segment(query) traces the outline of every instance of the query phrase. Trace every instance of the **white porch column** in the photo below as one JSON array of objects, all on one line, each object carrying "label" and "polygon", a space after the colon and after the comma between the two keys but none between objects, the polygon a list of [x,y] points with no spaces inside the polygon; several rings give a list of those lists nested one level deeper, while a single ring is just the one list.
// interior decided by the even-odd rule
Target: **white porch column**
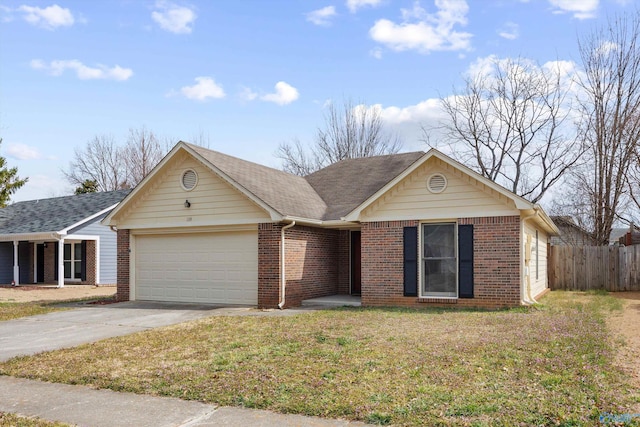
[{"label": "white porch column", "polygon": [[58,283],[57,287],[60,288],[64,287],[64,240],[62,237],[58,242]]},{"label": "white porch column", "polygon": [[15,286],[19,286],[19,270],[18,253],[19,242],[17,241],[13,241],[14,249],[14,254],[13,275],[13,281]]}]

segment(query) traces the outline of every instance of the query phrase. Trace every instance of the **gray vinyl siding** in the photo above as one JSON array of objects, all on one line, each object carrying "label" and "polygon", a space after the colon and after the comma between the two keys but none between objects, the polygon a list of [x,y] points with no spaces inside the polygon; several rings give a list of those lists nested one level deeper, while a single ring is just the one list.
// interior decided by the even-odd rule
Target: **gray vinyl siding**
[{"label": "gray vinyl siding", "polygon": [[69,234],[76,234],[100,236],[100,277],[99,284],[116,284],[117,280],[117,267],[116,244],[116,233],[112,231],[108,226],[104,226],[100,222],[104,216],[101,216],[90,223],[69,231]]},{"label": "gray vinyl siding", "polygon": [[0,242],[0,284],[10,284],[13,279],[13,242]]}]

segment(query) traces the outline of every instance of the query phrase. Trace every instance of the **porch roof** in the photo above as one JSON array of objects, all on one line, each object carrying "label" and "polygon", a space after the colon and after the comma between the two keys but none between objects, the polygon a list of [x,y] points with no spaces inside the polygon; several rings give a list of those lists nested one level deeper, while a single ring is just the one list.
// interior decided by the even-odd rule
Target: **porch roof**
[{"label": "porch roof", "polygon": [[0,241],[15,240],[39,240],[56,239],[61,235],[65,235],[71,229],[79,226],[102,214],[106,214],[126,196],[130,190],[120,190],[118,191],[93,193],[19,202],[10,205],[0,210]]}]

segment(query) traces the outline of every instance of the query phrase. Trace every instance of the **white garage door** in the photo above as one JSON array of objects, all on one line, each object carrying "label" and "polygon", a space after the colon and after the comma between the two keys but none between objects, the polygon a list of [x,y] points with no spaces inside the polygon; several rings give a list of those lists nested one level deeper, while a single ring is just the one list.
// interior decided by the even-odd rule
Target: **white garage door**
[{"label": "white garage door", "polygon": [[258,261],[258,240],[256,231],[235,232],[154,235],[138,235],[135,240],[135,294],[137,300],[207,303],[242,304],[257,305]]}]

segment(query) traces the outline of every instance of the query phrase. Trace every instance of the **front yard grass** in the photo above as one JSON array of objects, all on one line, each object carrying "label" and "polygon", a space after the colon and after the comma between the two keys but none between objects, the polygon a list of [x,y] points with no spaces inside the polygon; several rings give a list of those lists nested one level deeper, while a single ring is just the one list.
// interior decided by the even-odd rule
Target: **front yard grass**
[{"label": "front yard grass", "polygon": [[67,424],[47,421],[38,418],[28,417],[24,417],[14,414],[0,412],[0,426],[15,427],[71,427]]},{"label": "front yard grass", "polygon": [[603,318],[612,310],[620,310],[620,302],[607,295],[552,292],[540,307],[488,312],[482,311],[375,309],[348,308],[315,312],[289,317],[215,317],[30,357],[22,357],[0,364],[0,374],[194,400],[225,405],[268,409],[281,412],[360,420],[371,423],[405,425],[596,425],[601,414],[625,414],[637,396],[611,362],[614,342],[608,334]]},{"label": "front yard grass", "polygon": [[69,309],[55,305],[60,303],[59,301],[53,302],[50,301],[46,302],[39,301],[41,302],[0,302],[0,321],[4,321],[24,317],[49,313]]},{"label": "front yard grass", "polygon": [[0,321],[12,320],[18,318],[45,314],[60,311],[69,310],[70,308],[63,305],[65,304],[89,301],[108,301],[114,298],[109,296],[100,298],[93,297],[72,299],[68,300],[54,300],[26,302],[0,302]]}]

